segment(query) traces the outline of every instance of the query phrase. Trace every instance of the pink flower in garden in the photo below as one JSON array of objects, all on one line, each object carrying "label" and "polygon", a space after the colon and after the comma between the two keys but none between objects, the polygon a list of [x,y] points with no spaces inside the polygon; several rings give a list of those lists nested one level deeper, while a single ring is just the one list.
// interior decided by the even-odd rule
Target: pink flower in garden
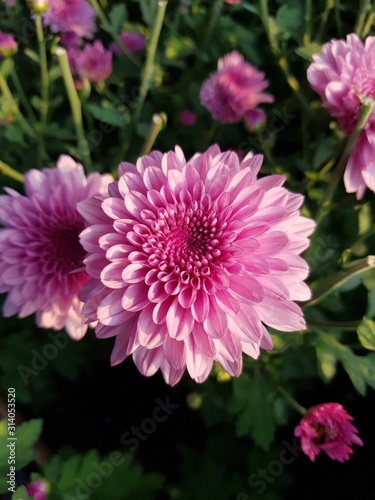
[{"label": "pink flower in garden", "polygon": [[[375,37],[369,36],[363,44],[356,34],[348,34],[346,40],[333,40],[323,45],[320,54],[313,56],[313,62],[307,70],[307,77],[311,86],[321,97],[323,105],[338,122],[341,129],[349,136],[353,130],[358,119],[361,98],[375,98]],[[355,192],[358,200],[362,197],[367,187],[375,192],[375,110],[371,115],[360,135],[347,164],[344,179],[346,191],[350,193]]]},{"label": "pink flower in garden", "polygon": [[265,112],[261,109],[260,108],[256,108],[250,110],[245,113],[244,118],[245,125],[248,131],[255,131],[257,130],[265,124],[266,120],[266,116]]},{"label": "pink flower in garden", "polygon": [[244,60],[243,56],[236,51],[234,51],[219,59],[218,64],[218,71],[210,76],[202,85],[200,92],[200,102],[211,114],[213,118],[224,123],[232,123],[240,121],[247,111],[255,108],[261,103],[271,103],[275,100],[272,95],[262,92],[268,86],[268,82],[264,78],[264,73],[258,70]]},{"label": "pink flower in garden", "polygon": [[69,31],[68,32],[62,33],[60,37],[61,43],[66,49],[76,48],[80,45],[81,39],[75,32]]},{"label": "pink flower in garden", "polygon": [[1,32],[0,33],[0,60],[10,56],[16,52],[17,52],[18,48],[17,43],[13,35]]},{"label": "pink flower in garden", "polygon": [[[122,31],[119,35],[119,37],[122,42],[127,50],[132,53],[139,51],[144,49],[145,45],[145,41],[144,36],[139,33],[137,33]],[[113,41],[109,46],[109,48],[113,53],[117,55],[121,55],[122,51],[118,44]]]},{"label": "pink flower in garden", "polygon": [[113,179],[109,174],[101,176],[97,173],[91,174],[86,178],[82,166],[78,164],[70,157],[62,155],[58,160],[56,169],[30,170],[25,174],[25,196],[9,188],[4,188],[8,194],[0,196],[0,222],[4,227],[0,228],[0,291],[8,294],[3,306],[3,314],[7,317],[18,313],[19,317],[25,317],[36,312],[36,321],[38,326],[58,330],[64,327],[70,336],[75,339],[81,338],[87,330],[87,325],[81,313],[82,304],[78,298],[78,291],[89,278],[83,267],[83,260],[85,253],[80,244],[78,236],[85,226],[83,219],[76,209],[77,203],[87,198],[105,193],[108,184]]},{"label": "pink flower in garden", "polygon": [[68,52],[68,58],[72,73],[78,75],[82,81],[85,78],[91,82],[100,82],[105,80],[112,72],[112,53],[104,48],[102,43],[97,40],[92,44],[86,43],[82,49],[83,50],[75,49],[70,49]]},{"label": "pink flower in garden", "polygon": [[47,493],[49,489],[49,485],[45,479],[41,478],[27,484],[26,487],[28,495],[34,499],[32,500],[45,500],[47,497]]},{"label": "pink flower in garden", "polygon": [[184,126],[191,126],[195,124],[197,118],[195,113],[189,110],[183,110],[179,115],[179,122]]},{"label": "pink flower in garden", "polygon": [[55,33],[73,32],[81,38],[92,38],[96,29],[95,19],[96,15],[92,6],[85,0],[49,0],[49,9],[43,16],[44,25],[49,26],[52,32]]},{"label": "pink flower in garden", "polygon": [[225,3],[232,5],[235,5],[241,3],[242,0],[225,0]]},{"label": "pink flower in garden", "polygon": [[358,430],[349,422],[354,419],[349,415],[341,405],[337,403],[325,403],[310,408],[299,424],[296,428],[294,434],[301,439],[301,446],[304,453],[313,461],[315,461],[316,456],[320,454],[321,450],[325,451],[330,458],[342,462],[349,459],[349,454],[352,454],[351,444],[363,445],[363,441],[357,436]]},{"label": "pink flower in garden", "polygon": [[88,224],[81,236],[82,245],[89,253],[85,261],[87,273],[94,278],[83,287],[79,296],[85,303],[82,312],[91,321],[99,321],[95,332],[99,338],[117,337],[110,362],[115,366],[131,354],[140,373],[151,377],[159,368],[168,384],[175,385],[186,369],[197,382],[205,381],[215,360],[232,376],[239,376],[242,369],[242,351],[254,358],[258,357],[260,348],[271,349],[272,342],[264,324],[283,331],[296,331],[306,328],[301,308],[293,301],[309,299],[311,291],[303,281],[308,273],[308,265],[299,255],[309,244],[308,237],[314,229],[313,221],[300,216],[299,210],[304,198],[281,187],[285,180],[283,176],[275,175],[257,179],[263,156],[248,154],[241,163],[237,154],[232,152],[220,152],[219,146],[212,146],[202,154],[196,154],[187,163],[180,148],[165,154],[155,151],[138,159],[137,164],[121,163],[119,167],[119,181],[110,185],[107,199],[86,200],[77,207]]}]

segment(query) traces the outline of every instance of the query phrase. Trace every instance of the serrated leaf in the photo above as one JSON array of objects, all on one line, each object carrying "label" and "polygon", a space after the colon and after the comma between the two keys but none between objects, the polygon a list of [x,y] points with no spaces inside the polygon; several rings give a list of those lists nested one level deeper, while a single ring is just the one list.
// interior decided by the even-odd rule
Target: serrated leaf
[{"label": "serrated leaf", "polygon": [[117,4],[113,6],[109,14],[109,20],[114,32],[119,32],[122,25],[126,20],[127,16],[127,12],[126,7],[123,3],[121,4]]},{"label": "serrated leaf", "polygon": [[87,106],[88,109],[94,118],[100,121],[114,126],[120,128],[124,127],[124,114],[112,106],[103,107],[99,105],[92,103],[88,103]]},{"label": "serrated leaf", "polygon": [[369,350],[375,350],[375,322],[365,317],[364,316],[362,323],[358,326],[357,331],[358,336],[359,340],[363,347]]}]

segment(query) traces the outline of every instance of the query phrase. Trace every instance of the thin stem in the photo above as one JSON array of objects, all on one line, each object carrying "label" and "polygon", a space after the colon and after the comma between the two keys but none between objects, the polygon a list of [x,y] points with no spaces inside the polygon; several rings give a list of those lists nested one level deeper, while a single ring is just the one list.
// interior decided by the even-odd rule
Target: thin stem
[{"label": "thin stem", "polygon": [[216,0],[212,7],[209,24],[208,24],[202,46],[202,51],[204,55],[206,52],[216,25],[220,17],[223,8],[224,0]]},{"label": "thin stem", "polygon": [[338,329],[346,331],[351,331],[356,330],[361,323],[361,320],[355,321],[320,321],[308,320],[308,325],[310,326],[327,329],[332,328]]},{"label": "thin stem", "polygon": [[334,0],[334,4],[335,16],[337,28],[338,38],[343,38],[344,34],[344,30],[342,21],[341,16],[340,10],[341,10],[340,0]]},{"label": "thin stem", "polygon": [[22,183],[24,182],[24,178],[23,174],[22,174],[5,163],[0,160],[0,172],[1,174],[9,177],[17,181]]},{"label": "thin stem", "polygon": [[14,67],[11,74],[11,76],[12,80],[15,87],[18,95],[27,114],[30,121],[35,123],[37,120],[35,115],[24,92],[16,71]]},{"label": "thin stem", "polygon": [[358,120],[354,129],[346,143],[343,151],[332,175],[328,186],[326,190],[319,210],[316,217],[317,225],[325,215],[328,207],[332,199],[339,182],[342,178],[346,164],[360,134],[370,116],[375,104],[375,100],[370,102],[361,104],[359,114]]},{"label": "thin stem", "polygon": [[75,128],[79,152],[82,156],[84,165],[88,171],[92,171],[92,167],[89,146],[86,139],[83,126],[81,103],[76,90],[72,74],[69,65],[66,50],[61,47],[57,47],[55,52],[58,59],[71,108],[73,120]]},{"label": "thin stem", "polygon": [[163,129],[166,123],[167,118],[164,112],[159,114],[154,114],[152,117],[152,122],[148,134],[142,147],[139,155],[147,155],[150,151],[153,146],[156,139],[161,130]]},{"label": "thin stem", "polygon": [[310,43],[311,39],[311,28],[312,8],[312,0],[305,0],[305,14],[304,19],[305,23],[305,27],[303,39],[303,43],[306,44]]},{"label": "thin stem", "polygon": [[309,307],[316,304],[322,300],[326,295],[339,288],[344,284],[351,278],[358,275],[362,274],[368,270],[375,268],[375,256],[370,255],[351,264],[344,270],[339,272],[335,275],[326,280],[315,292],[312,299],[304,305]]},{"label": "thin stem", "polygon": [[133,128],[137,125],[141,115],[145,99],[150,88],[154,73],[154,65],[155,55],[158,43],[168,1],[166,0],[158,0],[157,11],[155,21],[152,29],[150,41],[147,48],[147,52],[145,64],[142,74],[139,96],[133,119]]},{"label": "thin stem", "polygon": [[375,20],[375,13],[373,10],[368,16],[361,34],[361,37],[364,38],[367,36]]},{"label": "thin stem", "polygon": [[335,1],[333,0],[327,0],[326,3],[325,8],[321,16],[321,19],[318,31],[317,30],[316,41],[320,42],[322,39],[328,19],[329,15],[331,11],[334,7],[335,5]]},{"label": "thin stem", "polygon": [[369,11],[370,11],[371,7],[371,0],[362,0],[360,4],[360,7],[358,13],[357,19],[355,24],[354,31],[358,36],[361,36],[365,21],[366,16]]},{"label": "thin stem", "polygon": [[302,415],[305,415],[307,412],[306,408],[305,408],[296,401],[284,388],[275,382],[272,381],[275,388],[281,395],[287,403]]},{"label": "thin stem", "polygon": [[42,98],[41,107],[42,134],[44,130],[47,122],[48,109],[49,103],[49,78],[48,71],[47,56],[44,35],[42,23],[42,16],[39,14],[35,14],[35,20],[36,32],[38,41],[40,61],[41,79],[41,96]]}]

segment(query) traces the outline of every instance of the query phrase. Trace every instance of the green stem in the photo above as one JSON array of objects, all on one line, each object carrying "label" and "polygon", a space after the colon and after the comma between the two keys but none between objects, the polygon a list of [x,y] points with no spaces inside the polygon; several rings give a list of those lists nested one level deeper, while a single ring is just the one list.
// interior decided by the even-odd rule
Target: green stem
[{"label": "green stem", "polygon": [[139,155],[147,155],[150,151],[153,146],[156,139],[161,130],[163,129],[166,124],[167,117],[164,112],[159,114],[154,114],[152,117],[152,122],[148,134],[142,147]]},{"label": "green stem", "polygon": [[303,39],[303,44],[307,44],[311,42],[311,27],[312,7],[312,0],[305,0],[305,14],[304,18],[305,24],[305,29]]},{"label": "green stem", "polygon": [[341,16],[341,9],[340,0],[334,0],[335,17],[336,21],[337,28],[338,38],[343,38],[345,32],[344,30],[342,21]]},{"label": "green stem", "polygon": [[335,275],[326,280],[315,292],[312,299],[304,305],[309,307],[316,304],[322,300],[325,296],[343,285],[347,281],[354,276],[362,274],[368,270],[375,268],[375,256],[370,255],[351,264],[344,270],[339,272]]},{"label": "green stem", "polygon": [[332,9],[334,8],[335,4],[335,0],[327,0],[326,3],[325,8],[321,16],[321,19],[318,31],[317,30],[316,41],[319,42],[322,40],[324,32],[325,32],[325,27],[327,23],[329,15]]},{"label": "green stem", "polygon": [[24,92],[16,71],[14,67],[11,74],[11,76],[12,80],[17,92],[17,94],[19,97],[30,121],[34,123],[37,121],[36,117],[34,113]]},{"label": "green stem", "polygon": [[277,391],[279,392],[286,402],[298,412],[302,415],[305,415],[307,412],[306,408],[305,408],[296,401],[283,387],[274,382],[273,384]]},{"label": "green stem", "polygon": [[101,22],[103,29],[109,33],[112,38],[119,46],[124,54],[137,66],[141,65],[140,64],[137,58],[134,57],[132,53],[128,50],[124,44],[116,31],[114,31],[112,26],[108,20],[104,12],[99,4],[97,0],[89,0],[96,13]]},{"label": "green stem", "polygon": [[354,29],[354,32],[360,37],[361,37],[364,26],[366,16],[369,11],[370,11],[371,7],[371,0],[362,0],[360,4],[360,6],[357,18]]},{"label": "green stem", "polygon": [[22,183],[24,182],[24,178],[23,174],[22,174],[5,163],[0,160],[0,173],[9,177],[17,181]]},{"label": "green stem", "polygon": [[375,13],[373,10],[368,16],[361,34],[361,38],[365,38],[368,34],[375,20]]},{"label": "green stem", "polygon": [[72,74],[69,65],[66,50],[61,47],[57,47],[55,52],[58,59],[71,108],[73,120],[75,128],[79,152],[82,156],[84,165],[87,171],[92,171],[92,167],[89,146],[86,139],[83,126],[81,103],[76,90]]},{"label": "green stem", "polygon": [[39,51],[40,60],[41,80],[41,96],[42,98],[41,107],[42,134],[44,130],[47,122],[48,109],[49,103],[49,80],[47,58],[46,48],[43,29],[42,20],[42,16],[39,14],[35,14],[35,22]]},{"label": "green stem", "polygon": [[208,46],[210,42],[216,25],[220,17],[224,4],[224,0],[216,0],[212,7],[210,19],[206,32],[202,45],[202,50],[203,54],[206,54]]},{"label": "green stem", "polygon": [[154,74],[154,64],[156,51],[158,43],[168,1],[166,0],[158,0],[156,17],[152,28],[150,41],[147,47],[147,52],[145,64],[142,74],[139,96],[133,119],[133,127],[135,128],[140,118],[145,100],[149,89],[150,89]]},{"label": "green stem", "polygon": [[336,189],[343,176],[343,175],[347,162],[361,132],[370,116],[375,105],[375,101],[370,102],[363,102],[360,107],[358,120],[354,129],[347,141],[334,171],[332,175],[328,186],[326,190],[319,210],[316,217],[317,225],[326,214]]},{"label": "green stem", "polygon": [[308,320],[308,326],[311,326],[326,329],[335,328],[346,331],[351,331],[356,330],[361,323],[361,320],[357,321],[318,321]]}]

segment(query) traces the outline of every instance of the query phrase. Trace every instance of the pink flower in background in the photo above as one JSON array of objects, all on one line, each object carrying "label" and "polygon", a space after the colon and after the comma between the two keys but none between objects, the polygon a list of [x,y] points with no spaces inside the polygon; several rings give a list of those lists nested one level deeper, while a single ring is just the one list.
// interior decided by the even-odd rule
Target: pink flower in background
[{"label": "pink flower in background", "polygon": [[76,48],[80,45],[81,39],[75,32],[69,31],[68,32],[62,33],[60,37],[61,41],[61,43],[66,49]]},{"label": "pink flower in background", "polygon": [[248,130],[252,132],[257,130],[265,124],[266,120],[266,116],[265,112],[261,109],[260,108],[256,108],[251,110],[250,110],[245,113],[244,118],[245,125],[247,129]]},{"label": "pink flower in background", "polygon": [[[349,136],[353,130],[358,119],[361,99],[366,97],[375,98],[375,37],[368,37],[364,45],[356,34],[349,34],[345,40],[333,40],[323,45],[320,54],[313,56],[313,62],[307,70],[307,77],[311,86],[321,97],[323,105],[338,122],[341,129]],[[344,178],[346,191],[350,193],[356,192],[358,200],[362,197],[367,187],[375,192],[375,112],[373,111],[353,150],[346,167]]]},{"label": "pink flower in background", "polygon": [[44,25],[49,26],[52,32],[55,33],[73,32],[81,38],[92,38],[96,30],[95,18],[96,16],[94,9],[86,0],[49,0],[49,9],[43,16]]},{"label": "pink flower in background", "polygon": [[189,110],[183,110],[179,115],[179,122],[184,126],[191,126],[195,124],[197,118],[195,113]]},{"label": "pink flower in background", "polygon": [[0,33],[0,60],[1,60],[12,55],[13,54],[18,51],[18,46],[13,35],[1,32]]},{"label": "pink flower in background", "polygon": [[3,315],[8,317],[17,313],[22,318],[35,313],[38,326],[58,330],[64,327],[70,336],[75,339],[81,338],[87,330],[87,325],[81,313],[82,304],[77,295],[79,288],[90,279],[83,267],[83,260],[85,253],[79,242],[78,236],[85,226],[84,221],[76,209],[77,203],[87,198],[105,193],[108,183],[113,179],[109,174],[101,176],[97,173],[91,174],[86,178],[82,167],[71,158],[63,155],[58,160],[56,168],[39,170],[29,170],[25,175],[25,196],[9,188],[4,188],[8,194],[0,196],[0,222],[4,227],[0,228],[0,291],[8,294],[3,306]]},{"label": "pink flower in background", "polygon": [[68,52],[68,58],[72,73],[78,75],[81,80],[86,78],[91,82],[100,82],[105,80],[112,72],[112,53],[104,48],[102,43],[98,40],[91,44],[87,43],[81,50],[77,49],[70,49]]},{"label": "pink flower in background", "polygon": [[[145,49],[145,41],[144,36],[139,33],[135,33],[123,31],[119,35],[119,37],[122,42],[127,50],[132,53]],[[117,55],[121,55],[122,51],[118,44],[113,41],[109,46],[109,48],[113,53]]]},{"label": "pink flower in background", "polygon": [[47,497],[47,493],[49,489],[49,485],[45,479],[41,478],[27,484],[26,487],[28,495],[34,499],[32,500],[45,500]]},{"label": "pink flower in background", "polygon": [[349,415],[341,405],[337,403],[326,403],[310,408],[295,430],[295,436],[300,437],[303,452],[313,461],[322,450],[326,452],[330,459],[342,462],[349,459],[349,455],[352,453],[351,444],[363,445],[363,441],[357,436],[358,430],[349,422],[354,419]]},{"label": "pink flower in background", "polygon": [[221,152],[218,146],[212,146],[202,154],[196,154],[187,163],[180,148],[165,154],[155,151],[138,159],[137,164],[123,163],[119,166],[119,181],[109,185],[109,195],[104,201],[93,199],[80,203],[78,209],[87,222],[87,227],[81,234],[82,245],[89,253],[85,261],[87,273],[93,278],[81,289],[80,298],[85,302],[83,313],[91,321],[99,321],[95,332],[99,338],[117,337],[110,362],[115,366],[131,354],[141,374],[151,376],[160,368],[166,382],[172,385],[177,383],[186,369],[197,382],[204,382],[215,360],[232,376],[239,376],[242,369],[242,352],[256,359],[261,348],[272,349],[272,342],[264,324],[283,331],[297,331],[305,328],[303,313],[294,300],[308,300],[311,291],[303,281],[308,273],[308,265],[299,255],[309,244],[308,237],[314,229],[313,221],[300,216],[299,210],[304,198],[282,187],[284,176],[275,175],[257,179],[263,156],[247,155],[241,164],[237,153]]},{"label": "pink flower in background", "polygon": [[210,76],[202,85],[200,92],[200,102],[211,114],[213,118],[224,123],[232,123],[240,121],[247,112],[255,108],[261,103],[271,103],[275,100],[272,95],[262,92],[268,86],[268,82],[264,78],[264,73],[258,70],[244,60],[243,56],[236,51],[234,51],[219,59],[218,64],[218,71]]},{"label": "pink flower in background", "polygon": [[241,3],[242,0],[225,0],[225,3],[232,5],[235,5]]}]

